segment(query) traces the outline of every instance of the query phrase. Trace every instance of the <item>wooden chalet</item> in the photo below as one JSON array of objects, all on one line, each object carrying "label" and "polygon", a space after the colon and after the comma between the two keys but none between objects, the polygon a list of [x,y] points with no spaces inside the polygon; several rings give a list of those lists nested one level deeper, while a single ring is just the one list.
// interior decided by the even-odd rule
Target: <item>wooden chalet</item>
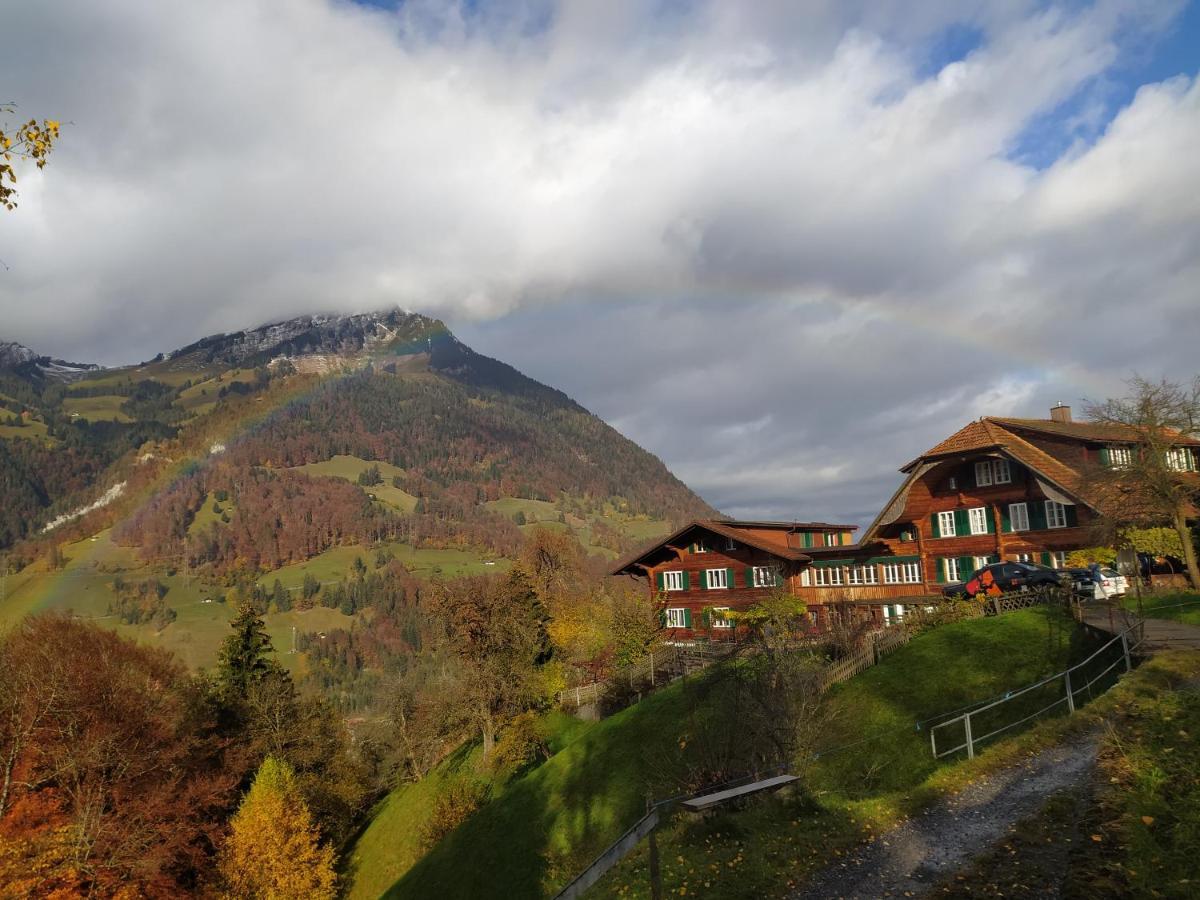
[{"label": "wooden chalet", "polygon": [[824,630],[835,613],[884,623],[904,612],[893,600],[929,592],[919,578],[919,557],[914,553],[897,556],[883,544],[865,545],[852,541],[857,526],[819,523],[712,520],[695,520],[652,546],[616,563],[611,572],[645,579],[652,600],[659,605],[663,622],[674,640],[733,638],[733,624],[722,613],[745,609],[777,590],[784,590],[807,602],[812,631]]},{"label": "wooden chalet", "polygon": [[[1096,544],[1089,530],[1106,503],[1088,477],[1089,468],[1127,466],[1138,451],[1137,433],[1123,427],[1072,421],[1070,407],[1060,405],[1051,410],[1051,419],[985,417],[973,422],[900,469],[908,477],[865,533],[864,540],[883,544],[896,553],[915,554],[919,560],[922,580],[928,583],[960,582],[981,565],[1002,560],[1030,562],[1061,569],[1069,552]],[[1200,454],[1200,441],[1183,439],[1169,453],[1168,464],[1181,472],[1195,472]]]}]

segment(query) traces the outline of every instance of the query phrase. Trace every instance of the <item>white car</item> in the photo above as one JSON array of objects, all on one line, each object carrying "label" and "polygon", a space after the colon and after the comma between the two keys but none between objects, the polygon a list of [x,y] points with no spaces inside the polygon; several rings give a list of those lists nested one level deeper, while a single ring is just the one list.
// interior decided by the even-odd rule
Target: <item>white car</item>
[{"label": "white car", "polygon": [[1126,594],[1128,587],[1128,582],[1125,576],[1111,568],[1103,568],[1100,570],[1102,578],[1101,587],[1105,592],[1105,597],[1121,597]]}]

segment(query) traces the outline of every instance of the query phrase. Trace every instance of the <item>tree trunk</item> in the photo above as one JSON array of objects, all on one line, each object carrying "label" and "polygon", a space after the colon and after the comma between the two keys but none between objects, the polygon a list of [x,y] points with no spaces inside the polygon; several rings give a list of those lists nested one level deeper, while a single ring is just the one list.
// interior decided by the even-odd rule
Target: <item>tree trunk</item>
[{"label": "tree trunk", "polygon": [[1181,506],[1176,508],[1174,525],[1180,537],[1184,556],[1184,561],[1193,589],[1200,589],[1200,567],[1198,567],[1196,551],[1191,532],[1188,527],[1184,510]]}]

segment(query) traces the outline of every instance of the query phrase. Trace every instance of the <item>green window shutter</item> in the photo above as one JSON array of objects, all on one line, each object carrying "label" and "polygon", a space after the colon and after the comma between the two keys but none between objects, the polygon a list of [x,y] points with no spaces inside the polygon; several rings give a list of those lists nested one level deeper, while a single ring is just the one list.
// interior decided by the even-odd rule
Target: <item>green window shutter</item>
[{"label": "green window shutter", "polygon": [[931,535],[933,538],[937,538],[941,537],[939,523],[939,516],[936,512],[931,515]]},{"label": "green window shutter", "polygon": [[707,589],[708,585],[708,578],[706,569],[699,572],[699,585],[700,589]]},{"label": "green window shutter", "polygon": [[965,582],[969,579],[975,568],[974,563],[974,558],[970,556],[959,557],[959,571],[960,581]]},{"label": "green window shutter", "polygon": [[1073,504],[1065,505],[1065,515],[1066,525],[1069,527],[1073,527],[1078,525],[1078,518],[1076,506]]},{"label": "green window shutter", "polygon": [[772,569],[773,583],[775,587],[781,587],[783,584],[782,572],[776,567]]},{"label": "green window shutter", "polygon": [[690,589],[690,573],[685,570],[682,574],[682,589],[686,591]]},{"label": "green window shutter", "polygon": [[750,588],[754,588],[753,568],[747,568],[745,571],[745,587]]},{"label": "green window shutter", "polygon": [[690,607],[684,607],[684,627],[688,628],[692,628],[692,613]]},{"label": "green window shutter", "polygon": [[1028,502],[1028,510],[1031,530],[1045,530],[1047,526],[1045,503],[1041,500]]},{"label": "green window shutter", "polygon": [[807,532],[802,532],[802,543],[803,547],[807,548],[811,548],[813,539],[812,534],[813,533],[805,531]]},{"label": "green window shutter", "polygon": [[985,507],[986,524],[987,534],[995,534],[995,518],[993,509],[990,505]]},{"label": "green window shutter", "polygon": [[1104,447],[1099,450],[1099,459],[1102,466],[1111,467],[1111,456],[1109,448]]},{"label": "green window shutter", "polygon": [[1004,504],[1000,506],[1001,518],[1001,525],[1002,533],[1012,533],[1012,527],[1010,509],[1009,505]]},{"label": "green window shutter", "polygon": [[845,544],[845,532],[838,532],[838,545],[840,546]]},{"label": "green window shutter", "polygon": [[694,554],[696,551],[696,545],[694,542],[689,544],[688,551],[689,549],[689,553]]},{"label": "green window shutter", "polygon": [[727,584],[728,588],[733,589],[735,585],[734,576],[734,568],[727,568],[726,571]]},{"label": "green window shutter", "polygon": [[657,589],[661,591],[665,590],[665,576],[663,572],[658,572],[655,577],[656,577],[656,581]]},{"label": "green window shutter", "polygon": [[937,583],[942,584],[946,582],[945,571],[945,559],[936,559]]},{"label": "green window shutter", "polygon": [[1041,563],[1043,566],[1050,567],[1052,566],[1052,557],[1050,551],[1043,551],[1040,555]]},{"label": "green window shutter", "polygon": [[969,517],[967,509],[956,509],[954,512],[956,535],[961,536],[970,534]]},{"label": "green window shutter", "polygon": [[702,611],[701,617],[702,623],[702,627],[708,630],[711,626],[710,609],[706,606]]}]

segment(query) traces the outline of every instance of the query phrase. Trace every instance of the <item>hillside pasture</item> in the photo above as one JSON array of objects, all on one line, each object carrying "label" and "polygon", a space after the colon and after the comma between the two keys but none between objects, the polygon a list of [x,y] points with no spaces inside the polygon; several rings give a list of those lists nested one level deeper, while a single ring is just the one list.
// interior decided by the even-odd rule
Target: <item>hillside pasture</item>
[{"label": "hillside pasture", "polygon": [[100,421],[105,420],[126,423],[134,420],[119,408],[128,398],[123,396],[115,395],[103,395],[94,397],[78,397],[66,396],[63,401],[63,409],[66,414],[73,417],[77,416],[92,421]]},{"label": "hillside pasture", "polygon": [[44,422],[34,419],[26,420],[23,425],[17,426],[6,424],[2,421],[6,418],[3,410],[0,410],[0,439],[26,439],[44,442],[53,442],[49,435],[47,426]]},{"label": "hillside pasture", "polygon": [[375,462],[348,455],[336,455],[329,460],[293,467],[291,471],[301,472],[312,477],[334,477],[357,483],[360,475],[372,467],[377,467],[383,481],[378,485],[363,486],[363,490],[376,499],[406,514],[410,513],[416,508],[417,498],[401,489],[394,487],[391,480],[395,477],[403,477],[405,473],[403,469],[384,462]]}]

